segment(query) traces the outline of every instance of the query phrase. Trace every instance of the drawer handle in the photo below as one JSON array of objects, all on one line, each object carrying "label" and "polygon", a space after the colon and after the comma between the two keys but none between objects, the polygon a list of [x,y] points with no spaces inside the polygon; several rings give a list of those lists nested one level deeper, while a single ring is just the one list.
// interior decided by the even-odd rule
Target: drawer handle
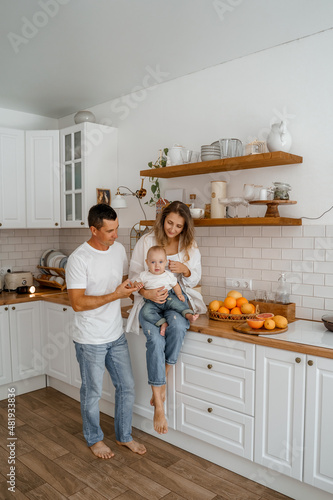
[{"label": "drawer handle", "polygon": [[64,306],[63,311],[67,311],[67,307],[66,309]]},{"label": "drawer handle", "polygon": [[207,367],[208,369],[212,369],[213,367],[213,365],[212,364],[208,364]]},{"label": "drawer handle", "polygon": [[301,363],[301,358],[300,357],[296,357],[295,359],[296,363]]},{"label": "drawer handle", "polygon": [[83,220],[80,224],[83,225],[84,225],[84,224]]},{"label": "drawer handle", "polygon": [[212,408],[208,408],[207,410],[210,414],[211,412],[212,414],[213,410]]},{"label": "drawer handle", "polygon": [[16,309],[14,305],[12,308],[12,310],[15,310]]},{"label": "drawer handle", "polygon": [[314,363],[313,360],[309,360],[308,363],[309,366],[313,366]]},{"label": "drawer handle", "polygon": [[56,226],[60,225],[56,222],[55,225]]},{"label": "drawer handle", "polygon": [[212,343],[213,339],[212,338],[208,338],[207,341],[208,343]]}]

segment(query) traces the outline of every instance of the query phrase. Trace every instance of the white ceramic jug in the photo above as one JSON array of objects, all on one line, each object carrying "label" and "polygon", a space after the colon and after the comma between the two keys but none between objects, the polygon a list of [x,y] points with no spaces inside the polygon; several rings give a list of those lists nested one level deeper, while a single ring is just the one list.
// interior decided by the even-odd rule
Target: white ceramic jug
[{"label": "white ceramic jug", "polygon": [[183,164],[182,151],[183,151],[187,150],[184,147],[176,145],[170,148],[169,147],[167,158],[170,165],[176,165]]},{"label": "white ceramic jug", "polygon": [[272,125],[271,130],[267,138],[267,147],[270,152],[276,151],[280,151],[289,152],[291,147],[292,141],[291,135],[287,129],[285,120],[280,122],[281,123],[276,123]]}]

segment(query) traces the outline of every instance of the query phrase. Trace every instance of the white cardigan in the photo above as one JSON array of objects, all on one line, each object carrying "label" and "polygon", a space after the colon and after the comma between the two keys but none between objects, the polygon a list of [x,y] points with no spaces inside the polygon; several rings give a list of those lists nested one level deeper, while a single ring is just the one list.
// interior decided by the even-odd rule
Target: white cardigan
[{"label": "white cardigan", "polygon": [[[192,308],[195,313],[201,314],[206,313],[206,306],[203,301],[201,294],[197,291],[192,289],[199,283],[201,276],[201,255],[196,243],[188,250],[189,258],[185,263],[185,250],[178,252],[177,256],[173,256],[173,260],[177,260],[185,264],[189,269],[191,273],[190,277],[185,277],[181,274],[175,274],[180,285],[187,295],[191,303]],[[154,233],[150,232],[142,236],[135,246],[130,263],[129,274],[130,281],[140,281],[139,276],[141,272],[148,269],[146,262],[145,263],[148,249],[157,244]],[[126,332],[132,332],[139,333],[139,322],[138,318],[140,310],[144,303],[143,297],[136,291],[134,294],[134,304],[127,321]]]}]

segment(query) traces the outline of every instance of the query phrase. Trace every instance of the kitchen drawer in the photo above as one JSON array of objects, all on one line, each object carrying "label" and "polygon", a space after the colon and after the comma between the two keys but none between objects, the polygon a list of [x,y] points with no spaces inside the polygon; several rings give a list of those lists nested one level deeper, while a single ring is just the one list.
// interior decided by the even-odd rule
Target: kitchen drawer
[{"label": "kitchen drawer", "polygon": [[179,357],[176,367],[176,391],[185,394],[196,397],[208,402],[213,402],[218,405],[250,415],[254,415],[254,371],[244,368],[237,367],[232,365],[209,360],[203,358],[182,353]]},{"label": "kitchen drawer", "polygon": [[176,395],[177,409],[177,430],[220,448],[253,461],[254,420],[254,418],[219,406],[214,404],[209,404],[205,401],[199,400],[186,395],[177,393]]},{"label": "kitchen drawer", "polygon": [[203,357],[207,357],[210,360],[214,360],[246,368],[254,369],[255,365],[255,346],[256,345],[239,341],[192,332],[188,332],[186,336],[182,349],[183,353],[191,354]]}]

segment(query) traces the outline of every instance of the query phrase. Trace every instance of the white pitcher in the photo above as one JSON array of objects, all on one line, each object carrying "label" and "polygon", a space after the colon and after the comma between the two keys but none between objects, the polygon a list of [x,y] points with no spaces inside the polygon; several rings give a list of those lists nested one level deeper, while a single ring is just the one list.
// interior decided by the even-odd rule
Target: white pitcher
[{"label": "white pitcher", "polygon": [[267,138],[267,147],[270,152],[276,151],[280,151],[289,152],[291,147],[292,141],[291,135],[287,129],[285,120],[280,122],[281,123],[276,123],[272,125],[271,130]]}]

